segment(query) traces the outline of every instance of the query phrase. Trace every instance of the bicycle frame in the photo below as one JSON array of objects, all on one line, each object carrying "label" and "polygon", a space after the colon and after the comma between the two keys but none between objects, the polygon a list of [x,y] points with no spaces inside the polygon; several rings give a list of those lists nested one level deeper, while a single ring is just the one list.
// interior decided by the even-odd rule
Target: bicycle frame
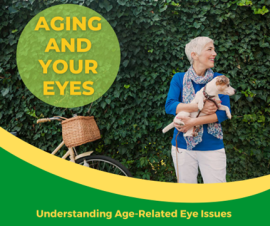
[{"label": "bicycle frame", "polygon": [[[92,151],[86,152],[79,155],[78,156],[75,147],[70,147],[63,157],[61,158],[66,159],[68,157],[69,157],[71,162],[75,162],[78,159],[82,157],[88,156],[92,154],[94,152]],[[67,118],[65,118],[60,116],[55,116],[51,118],[45,118],[39,119],[38,118],[37,123],[42,123],[55,120],[60,121]],[[62,141],[58,146],[51,154],[54,155],[63,147],[64,143],[64,141]]]},{"label": "bicycle frame", "polygon": [[[68,149],[68,150],[62,158],[65,159],[68,157],[70,157],[70,161],[73,162],[75,162],[75,160],[79,159],[79,158],[91,155],[94,152],[92,151],[86,152],[79,155],[75,155],[76,151],[75,147],[71,147],[69,148]],[[58,146],[51,154],[54,155],[64,146],[64,141],[62,141]]]}]

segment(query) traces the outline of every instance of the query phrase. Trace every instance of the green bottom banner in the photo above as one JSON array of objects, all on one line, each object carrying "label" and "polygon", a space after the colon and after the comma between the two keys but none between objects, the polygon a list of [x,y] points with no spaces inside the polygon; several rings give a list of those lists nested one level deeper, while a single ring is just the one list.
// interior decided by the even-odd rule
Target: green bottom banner
[{"label": "green bottom banner", "polygon": [[[270,218],[269,212],[270,190],[244,198],[229,201],[202,203],[186,203],[155,201],[130,197],[103,191],[82,185],[57,176],[47,172],[28,163],[0,148],[1,158],[1,214],[1,224],[6,226],[13,225],[76,225],[80,224],[87,225],[144,225],[148,224],[163,225],[170,223],[189,225],[254,225],[259,223],[259,225],[266,225]],[[164,190],[162,195],[172,192],[169,190]],[[180,190],[174,194],[176,198],[182,191]],[[85,179],[86,180],[91,180],[91,174]],[[107,187],[111,186],[109,181]]]}]

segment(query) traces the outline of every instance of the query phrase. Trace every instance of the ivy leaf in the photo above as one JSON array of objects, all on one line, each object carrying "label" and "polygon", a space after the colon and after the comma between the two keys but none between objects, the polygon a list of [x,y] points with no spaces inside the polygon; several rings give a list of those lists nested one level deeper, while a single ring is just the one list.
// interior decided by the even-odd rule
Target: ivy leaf
[{"label": "ivy leaf", "polygon": [[102,108],[104,109],[106,105],[106,102],[102,102],[101,105]]},{"label": "ivy leaf", "polygon": [[111,99],[107,98],[106,97],[105,101],[108,105],[109,104],[111,103]]},{"label": "ivy leaf", "polygon": [[157,14],[153,17],[153,21],[157,21],[160,20],[159,15]]},{"label": "ivy leaf", "polygon": [[117,0],[118,4],[124,6],[127,2],[129,0]]},{"label": "ivy leaf", "polygon": [[120,146],[119,149],[119,153],[123,155],[124,154],[125,154],[127,150],[124,146]]},{"label": "ivy leaf", "polygon": [[127,66],[129,62],[129,60],[125,60],[123,63],[123,66],[126,67],[127,67]]},{"label": "ivy leaf", "polygon": [[260,44],[260,47],[265,48],[265,47],[269,47],[269,43],[265,42],[267,43],[264,43]]},{"label": "ivy leaf", "polygon": [[25,112],[20,112],[16,114],[16,118],[21,118],[24,113]]},{"label": "ivy leaf", "polygon": [[15,10],[12,6],[8,8],[8,9],[11,14],[19,12],[16,8]]},{"label": "ivy leaf", "polygon": [[253,98],[251,97],[247,97],[247,100],[250,102],[254,101],[253,100]]},{"label": "ivy leaf", "polygon": [[194,22],[193,26],[198,29],[201,25],[201,23]]},{"label": "ivy leaf", "polygon": [[223,17],[219,17],[217,18],[218,22],[222,22],[223,21]]},{"label": "ivy leaf", "polygon": [[126,136],[126,130],[120,130],[120,133],[123,138],[127,137]]},{"label": "ivy leaf", "polygon": [[133,10],[133,14],[136,16],[140,14],[142,11],[142,7],[138,7]]},{"label": "ivy leaf", "polygon": [[242,95],[241,95],[237,94],[239,95],[234,95],[234,99],[236,103],[239,99],[240,99]]},{"label": "ivy leaf", "polygon": [[115,90],[114,93],[114,97],[119,98],[120,94],[120,91],[119,90]]},{"label": "ivy leaf", "polygon": [[9,92],[9,88],[5,88],[7,89],[3,89],[2,92],[2,96],[6,96]]},{"label": "ivy leaf", "polygon": [[105,8],[107,11],[108,12],[114,7],[106,0],[104,0],[104,4]]},{"label": "ivy leaf", "polygon": [[34,135],[33,140],[37,140],[40,136],[40,134],[38,133]]},{"label": "ivy leaf", "polygon": [[168,6],[166,4],[164,7],[159,10],[159,12],[162,12],[166,10]]},{"label": "ivy leaf", "polygon": [[134,52],[135,56],[140,50],[140,47],[137,47]]},{"label": "ivy leaf", "polygon": [[263,57],[263,52],[259,51],[258,51],[254,53],[254,57],[257,59],[261,59],[262,55]]},{"label": "ivy leaf", "polygon": [[115,21],[110,21],[110,25],[113,27],[115,27],[117,24],[117,20],[113,20]]},{"label": "ivy leaf", "polygon": [[125,120],[121,119],[119,119],[118,122],[119,125],[123,125],[125,122]]}]

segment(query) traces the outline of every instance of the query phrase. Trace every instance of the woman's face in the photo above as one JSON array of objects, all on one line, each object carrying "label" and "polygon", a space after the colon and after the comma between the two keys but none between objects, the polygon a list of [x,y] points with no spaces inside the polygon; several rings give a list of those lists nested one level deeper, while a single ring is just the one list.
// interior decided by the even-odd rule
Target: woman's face
[{"label": "woman's face", "polygon": [[205,67],[206,69],[214,67],[214,60],[216,56],[215,48],[212,42],[211,42],[207,44],[206,44],[202,51],[200,55],[195,55],[198,56],[194,59],[194,63],[199,64],[201,66]]}]

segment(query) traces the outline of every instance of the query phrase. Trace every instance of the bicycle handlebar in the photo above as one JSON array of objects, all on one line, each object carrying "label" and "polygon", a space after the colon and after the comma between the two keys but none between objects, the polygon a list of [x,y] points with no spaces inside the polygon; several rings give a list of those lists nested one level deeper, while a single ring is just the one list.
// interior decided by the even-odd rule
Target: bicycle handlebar
[{"label": "bicycle handlebar", "polygon": [[52,118],[45,118],[39,119],[37,120],[37,124],[46,122],[51,121],[58,120],[56,121],[61,121],[66,118],[60,117],[54,117]]},{"label": "bicycle handlebar", "polygon": [[37,122],[37,124],[47,122],[52,120],[49,118],[41,118],[43,119],[38,119]]}]

